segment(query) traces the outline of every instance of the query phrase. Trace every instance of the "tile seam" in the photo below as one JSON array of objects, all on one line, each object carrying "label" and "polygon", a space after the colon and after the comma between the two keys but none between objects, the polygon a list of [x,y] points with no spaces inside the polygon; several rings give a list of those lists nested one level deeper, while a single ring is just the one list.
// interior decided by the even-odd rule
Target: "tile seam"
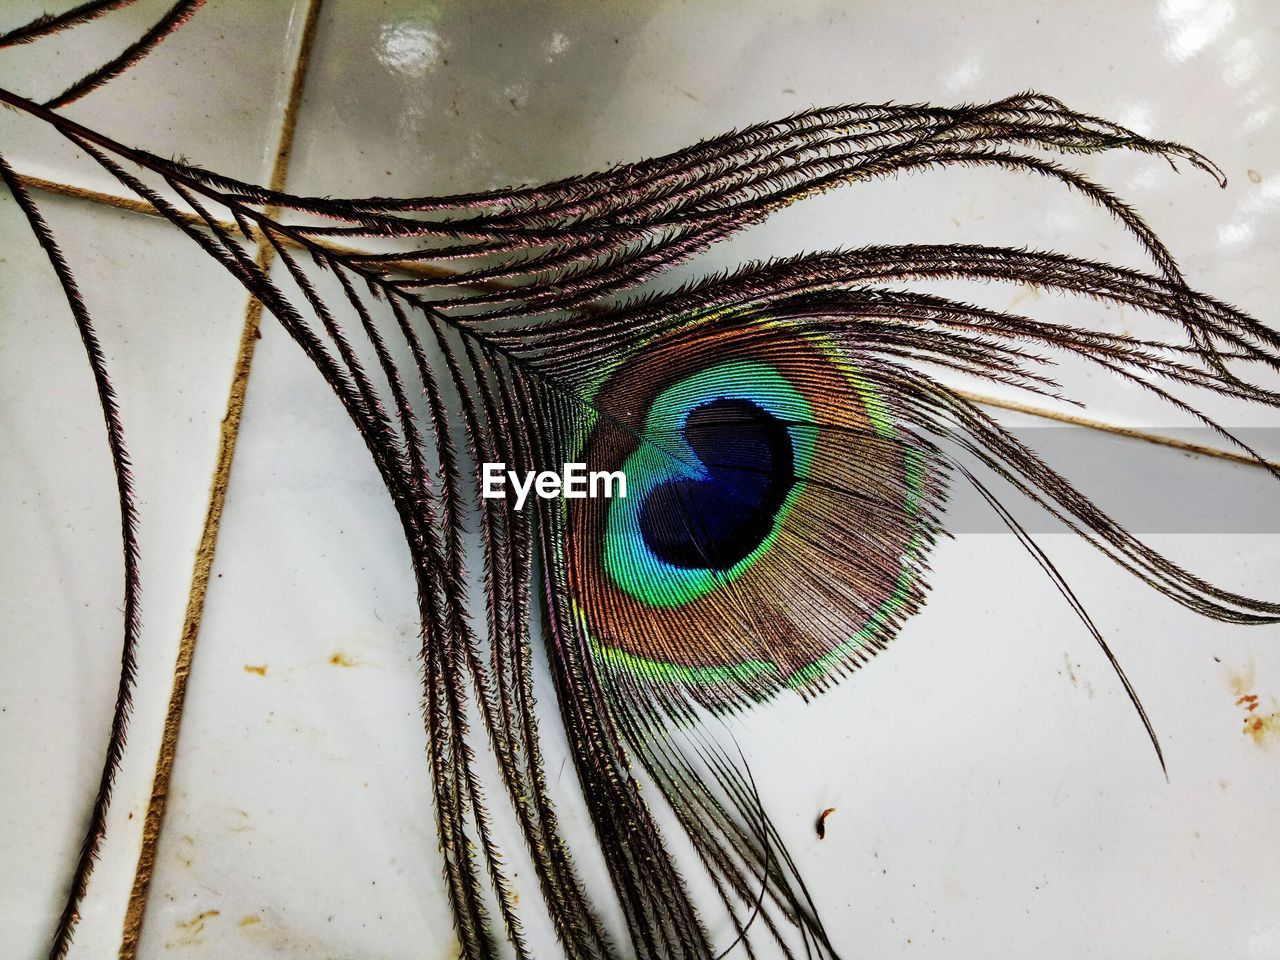
[{"label": "tile seam", "polygon": [[1046,420],[1137,440],[1190,453],[1207,456],[1240,464],[1275,470],[1280,470],[1280,461],[1260,460],[1245,453],[1233,451],[1187,441],[1146,430],[1059,412],[959,389],[952,389],[955,394],[973,403],[1035,416]]},{"label": "tile seam", "polygon": [[[261,302],[252,297],[247,305],[225,413],[220,428],[218,448],[201,537],[196,554],[170,696],[166,712],[134,878],[123,924],[118,960],[136,960],[172,777],[188,681],[190,677],[240,425],[243,415],[249,376],[263,309]],[[284,108],[270,180],[271,189],[284,190],[303,92],[323,0],[309,0]],[[265,272],[273,262],[273,249],[260,238],[255,261]]]}]

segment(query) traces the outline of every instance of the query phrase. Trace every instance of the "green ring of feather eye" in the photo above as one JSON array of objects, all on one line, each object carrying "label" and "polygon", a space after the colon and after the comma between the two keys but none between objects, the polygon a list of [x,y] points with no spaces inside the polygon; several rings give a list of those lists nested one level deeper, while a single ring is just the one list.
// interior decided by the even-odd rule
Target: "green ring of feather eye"
[{"label": "green ring of feather eye", "polygon": [[[716,399],[746,399],[782,421],[810,422],[813,412],[807,400],[775,368],[758,362],[735,360],[705,368],[662,391],[652,403],[642,430],[643,444],[628,457],[621,468],[627,479],[628,497],[611,505],[605,525],[602,562],[609,577],[621,591],[651,606],[670,608],[684,605],[743,575],[773,545],[783,522],[805,487],[802,480],[794,484],[777,513],[770,533],[752,552],[724,571],[673,566],[655,557],[645,544],[639,529],[640,504],[654,489],[681,475],[697,479],[708,475],[682,433],[684,425],[692,410]],[[812,462],[815,445],[813,435],[792,436],[796,473],[802,475]]]}]

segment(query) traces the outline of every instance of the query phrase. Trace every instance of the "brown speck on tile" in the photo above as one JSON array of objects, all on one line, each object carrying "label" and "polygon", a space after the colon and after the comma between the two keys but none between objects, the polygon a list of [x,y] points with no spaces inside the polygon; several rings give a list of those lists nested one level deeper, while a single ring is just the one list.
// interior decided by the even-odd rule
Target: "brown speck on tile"
[{"label": "brown speck on tile", "polygon": [[829,816],[837,811],[835,807],[828,807],[821,812],[815,824],[815,830],[819,839],[824,839],[826,834],[826,821]]},{"label": "brown speck on tile", "polygon": [[328,661],[331,665],[350,668],[358,665],[358,662],[339,651],[334,653],[329,657]]},{"label": "brown speck on tile", "polygon": [[1253,169],[1248,169],[1247,174],[1250,181],[1256,184],[1261,182],[1262,178],[1259,172]]},{"label": "brown speck on tile", "polygon": [[268,671],[268,665],[255,665],[245,664],[243,668],[245,672],[254,674],[265,677]]}]

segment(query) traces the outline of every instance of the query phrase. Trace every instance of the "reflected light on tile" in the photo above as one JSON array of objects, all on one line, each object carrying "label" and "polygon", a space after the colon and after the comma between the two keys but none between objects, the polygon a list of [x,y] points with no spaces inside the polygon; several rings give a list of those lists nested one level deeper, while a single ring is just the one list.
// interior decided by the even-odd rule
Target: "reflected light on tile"
[{"label": "reflected light on tile", "polygon": [[545,46],[547,63],[552,63],[567,51],[571,44],[569,37],[564,33],[560,31],[556,31],[548,41]]},{"label": "reflected light on tile", "polygon": [[1154,125],[1153,109],[1149,102],[1141,101],[1136,101],[1125,106],[1118,114],[1116,119],[1121,125],[1142,133],[1150,130]]},{"label": "reflected light on tile", "polygon": [[958,93],[973,88],[981,78],[983,72],[982,65],[979,59],[975,57],[969,57],[961,63],[944,78],[942,82],[945,89],[953,93]]},{"label": "reflected light on tile", "polygon": [[1261,62],[1255,40],[1249,36],[1238,39],[1230,45],[1222,59],[1222,81],[1230,87],[1239,87],[1257,75]]},{"label": "reflected light on tile", "polygon": [[1254,228],[1252,223],[1243,220],[1223,225],[1218,230],[1218,241],[1221,246],[1235,246],[1249,242],[1254,237]]},{"label": "reflected light on tile", "polygon": [[1166,47],[1173,58],[1178,61],[1184,61],[1196,55],[1213,43],[1234,18],[1235,12],[1233,5],[1227,0],[1166,0],[1161,6],[1161,14],[1169,24],[1171,35]]},{"label": "reflected light on tile", "polygon": [[1269,105],[1250,112],[1242,121],[1241,126],[1244,131],[1252,133],[1265,129],[1276,112],[1273,106]]},{"label": "reflected light on tile", "polygon": [[444,45],[438,33],[430,26],[411,23],[387,24],[382,30],[374,53],[379,61],[389,68],[410,77],[419,78],[424,76],[437,66],[441,60]]}]

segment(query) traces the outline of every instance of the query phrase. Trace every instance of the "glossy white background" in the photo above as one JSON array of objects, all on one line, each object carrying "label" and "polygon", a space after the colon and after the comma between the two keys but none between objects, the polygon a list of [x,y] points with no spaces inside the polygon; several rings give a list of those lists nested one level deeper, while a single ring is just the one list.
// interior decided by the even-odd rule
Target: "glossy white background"
[{"label": "glossy white background", "polygon": [[[736,723],[764,795],[846,957],[1280,957],[1280,738],[1245,736],[1240,693],[1257,693],[1263,713],[1280,710],[1280,630],[1209,624],[1117,575],[1106,561],[1064,536],[1044,540],[1120,655],[1163,739],[1171,777],[1165,782],[1117,681],[1061,600],[1010,537],[970,535],[938,548],[930,605],[872,667],[815,703],[779,700]],[[836,101],[985,101],[1034,87],[1077,107],[1203,149],[1228,172],[1228,188],[1148,158],[1114,155],[1069,160],[1136,206],[1171,247],[1194,284],[1276,325],[1280,228],[1280,7],[1273,3],[794,3],[437,3],[324,0],[287,184],[294,193],[430,194],[554,178],[677,148],[732,127]],[[452,957],[455,947],[442,894],[422,742],[412,586],[397,524],[366,454],[332,397],[288,338],[268,319],[258,349],[193,675],[141,957]],[[107,454],[72,324],[12,202],[0,199],[0,619],[5,669],[0,675],[0,957],[38,957],[96,771],[118,656],[118,564]],[[40,199],[91,299],[121,392],[143,500],[147,635],[129,758],[75,956],[114,956],[206,497],[245,296],[166,225],[83,200]],[[132,74],[68,110],[120,139],[254,180],[269,176],[304,4],[213,1]],[[796,207],[698,261],[689,274],[759,256],[876,242],[995,242],[1033,245],[1141,266],[1140,254],[1117,225],[1063,188],[1013,175],[963,170],[862,185]],[[1153,541],[1227,587],[1273,596],[1280,578],[1278,537],[1204,534]],[[0,53],[0,85],[45,94],[166,4],[146,2],[90,37]],[[0,117],[0,150],[23,172],[107,190],[107,180],[6,110]],[[1211,495],[1248,468],[1141,443],[1142,484],[1189,483]],[[1180,425],[1125,389],[1068,370],[1096,401],[1087,416],[1161,432]],[[1048,317],[1094,308],[1002,288],[973,295]],[[5,25],[45,7],[24,1],[2,6]],[[1097,435],[1098,457],[1138,443]],[[826,806],[837,807],[820,842],[811,823]],[[533,924],[538,956],[554,955],[547,931]],[[1273,421],[1223,411],[1231,424],[1280,426]],[[1117,312],[1104,322],[1141,333],[1139,320]]]}]

